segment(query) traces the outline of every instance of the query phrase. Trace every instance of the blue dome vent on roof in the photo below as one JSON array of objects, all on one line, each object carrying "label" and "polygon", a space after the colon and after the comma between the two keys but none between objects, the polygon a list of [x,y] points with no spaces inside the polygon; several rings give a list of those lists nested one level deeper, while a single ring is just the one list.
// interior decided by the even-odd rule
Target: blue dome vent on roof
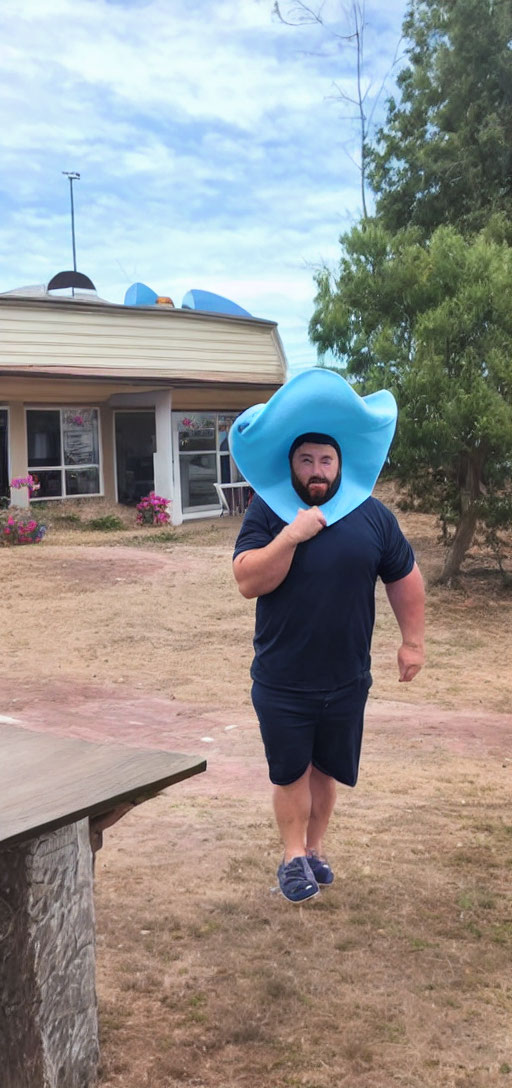
[{"label": "blue dome vent on roof", "polygon": [[149,306],[155,305],[158,296],[156,292],[146,285],[137,281],[129,287],[125,293],[124,304],[127,306]]},{"label": "blue dome vent on roof", "polygon": [[238,316],[251,317],[252,315],[247,311],[234,302],[220,295],[206,291],[193,289],[187,292],[182,301],[182,308],[224,314],[234,316]]}]

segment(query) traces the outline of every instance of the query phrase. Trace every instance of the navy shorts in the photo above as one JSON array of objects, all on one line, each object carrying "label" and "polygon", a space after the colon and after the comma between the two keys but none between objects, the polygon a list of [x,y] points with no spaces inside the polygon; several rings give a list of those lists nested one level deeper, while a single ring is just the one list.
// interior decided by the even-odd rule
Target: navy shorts
[{"label": "navy shorts", "polygon": [[363,731],[364,711],[372,681],[370,672],[365,672],[362,676],[343,688],[330,692],[312,693],[271,688],[254,681],[252,689],[252,700],[259,722],[269,768],[270,780],[277,785],[288,785],[300,778],[311,764],[325,774],[348,786],[354,786],[357,782]]}]

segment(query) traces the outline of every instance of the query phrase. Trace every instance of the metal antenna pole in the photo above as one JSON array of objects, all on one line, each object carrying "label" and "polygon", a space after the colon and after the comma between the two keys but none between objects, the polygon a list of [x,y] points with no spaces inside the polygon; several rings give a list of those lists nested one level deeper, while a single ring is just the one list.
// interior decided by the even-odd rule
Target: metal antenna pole
[{"label": "metal antenna pole", "polygon": [[[63,175],[68,177],[69,181],[70,189],[71,217],[72,242],[73,260],[73,268],[75,272],[77,271],[76,258],[75,232],[74,223],[74,212],[73,189],[73,181],[80,180],[80,174],[76,172],[70,172],[62,171]],[[72,294],[74,297],[74,287],[72,287]]]}]

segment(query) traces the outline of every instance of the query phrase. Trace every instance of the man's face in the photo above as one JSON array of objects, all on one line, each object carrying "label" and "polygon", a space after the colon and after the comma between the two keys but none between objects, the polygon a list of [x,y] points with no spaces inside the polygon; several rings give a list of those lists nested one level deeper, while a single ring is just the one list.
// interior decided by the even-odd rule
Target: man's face
[{"label": "man's face", "polygon": [[337,489],[339,485],[341,467],[338,455],[334,447],[310,442],[305,442],[294,451],[291,462],[292,484],[302,500],[311,506],[321,505],[330,499]]}]

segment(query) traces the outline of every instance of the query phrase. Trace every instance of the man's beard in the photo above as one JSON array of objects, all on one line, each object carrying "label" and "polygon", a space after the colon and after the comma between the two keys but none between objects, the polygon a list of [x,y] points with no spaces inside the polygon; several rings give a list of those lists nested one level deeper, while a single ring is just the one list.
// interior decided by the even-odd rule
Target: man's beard
[{"label": "man's beard", "polygon": [[[324,477],[316,475],[310,477],[307,484],[303,484],[298,478],[292,466],[291,471],[291,481],[295,490],[304,503],[310,506],[321,506],[330,500],[337,493],[341,480],[341,469],[339,469],[335,480],[331,483]],[[319,498],[312,497],[309,491],[309,486],[313,483],[319,483],[326,484],[327,488],[323,497]]]}]

